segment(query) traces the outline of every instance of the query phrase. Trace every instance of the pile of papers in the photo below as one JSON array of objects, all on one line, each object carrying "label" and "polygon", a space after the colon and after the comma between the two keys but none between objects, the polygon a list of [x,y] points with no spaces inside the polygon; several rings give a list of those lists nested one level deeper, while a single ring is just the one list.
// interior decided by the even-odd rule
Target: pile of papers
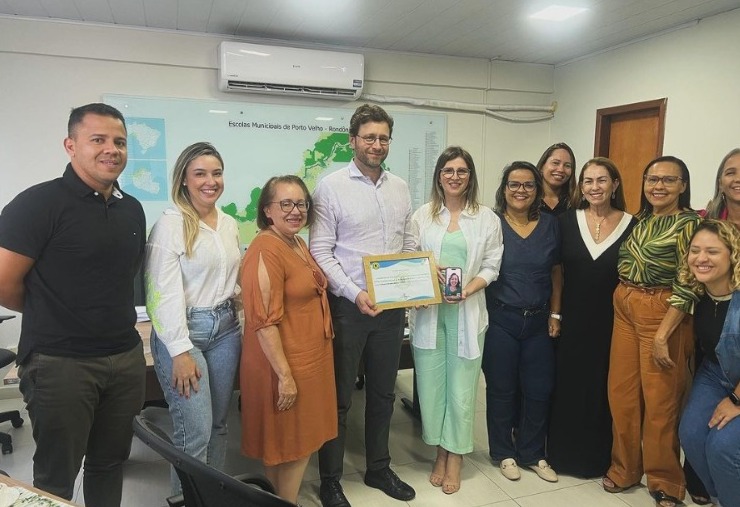
[{"label": "pile of papers", "polygon": [[19,486],[10,486],[0,482],[0,507],[72,507],[72,505],[67,503],[49,498],[28,490]]}]

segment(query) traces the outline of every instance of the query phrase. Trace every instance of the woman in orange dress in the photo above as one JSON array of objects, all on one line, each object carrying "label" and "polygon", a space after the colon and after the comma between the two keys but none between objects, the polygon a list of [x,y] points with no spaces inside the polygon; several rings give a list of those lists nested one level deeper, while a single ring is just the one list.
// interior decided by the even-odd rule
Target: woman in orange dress
[{"label": "woman in orange dress", "polygon": [[295,176],[272,177],[263,187],[258,206],[257,223],[261,231],[249,246],[242,265],[241,282],[245,314],[245,328],[240,370],[240,383],[242,395],[242,451],[245,455],[263,460],[266,475],[274,485],[279,496],[295,503],[310,455],[337,435],[336,399],[332,347],[333,332],[326,292],[327,280],[311,256],[305,242],[296,234],[312,221],[313,213],[311,196],[302,180]]}]

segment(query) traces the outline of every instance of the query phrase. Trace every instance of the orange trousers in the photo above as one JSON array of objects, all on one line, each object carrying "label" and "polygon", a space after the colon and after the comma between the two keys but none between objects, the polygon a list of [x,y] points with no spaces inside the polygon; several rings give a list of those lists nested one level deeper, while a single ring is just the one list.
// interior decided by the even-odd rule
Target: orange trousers
[{"label": "orange trousers", "polygon": [[613,298],[615,310],[608,381],[608,396],[613,419],[613,444],[611,458],[612,462],[607,474],[614,483],[624,487],[638,483],[645,472],[649,491],[660,490],[681,500],[685,497],[685,481],[680,459],[678,424],[688,379],[688,359],[693,353],[693,340],[692,318],[687,315],[668,339],[669,353],[676,366],[669,369],[662,369],[654,363],[652,356],[654,336],[669,307],[667,300],[672,292],[668,289],[640,289],[619,283]]}]

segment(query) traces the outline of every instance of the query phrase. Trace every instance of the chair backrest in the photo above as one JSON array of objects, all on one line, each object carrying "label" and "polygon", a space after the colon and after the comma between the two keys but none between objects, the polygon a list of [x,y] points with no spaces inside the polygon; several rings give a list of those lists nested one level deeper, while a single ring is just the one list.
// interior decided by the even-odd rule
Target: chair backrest
[{"label": "chair backrest", "polygon": [[209,466],[174,447],[169,438],[163,430],[139,415],[134,418],[134,432],[138,438],[173,465],[182,484],[184,501],[187,507],[225,507],[229,506],[248,507],[295,507],[295,505],[275,495],[273,485],[261,474],[243,474],[237,479]]}]

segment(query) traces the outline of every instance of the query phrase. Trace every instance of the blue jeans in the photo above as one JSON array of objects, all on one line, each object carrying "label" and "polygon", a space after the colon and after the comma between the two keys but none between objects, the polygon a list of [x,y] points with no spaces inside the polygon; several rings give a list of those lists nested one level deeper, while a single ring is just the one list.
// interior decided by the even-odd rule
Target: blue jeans
[{"label": "blue jeans", "polygon": [[[490,455],[494,462],[513,457],[521,466],[535,464],[545,457],[545,443],[550,400],[554,384],[554,352],[552,340],[548,334],[548,311],[543,309],[537,313],[525,315],[521,310],[494,304],[489,309],[489,328],[486,333],[482,363],[482,368],[486,381],[486,411]],[[517,391],[521,389],[520,421],[515,421],[517,413]],[[519,430],[515,443],[512,437],[512,429],[518,423]]]},{"label": "blue jeans", "polygon": [[[227,418],[241,347],[241,332],[232,300],[228,301],[213,308],[187,308],[187,317],[190,339],[194,347],[189,351],[201,372],[198,392],[191,391],[190,398],[181,397],[172,383],[172,359],[163,343],[152,330],[151,348],[156,371],[173,421],[173,444],[179,449],[218,469],[223,469],[226,449]],[[172,474],[173,493],[180,493],[180,483],[173,469]]]},{"label": "blue jeans", "polygon": [[711,497],[718,498],[723,506],[737,505],[740,494],[740,417],[736,417],[720,430],[708,427],[708,423],[718,403],[728,396],[735,386],[731,385],[717,363],[704,359],[696,375],[689,399],[682,415],[679,428],[679,436],[687,458],[707,489]]}]

